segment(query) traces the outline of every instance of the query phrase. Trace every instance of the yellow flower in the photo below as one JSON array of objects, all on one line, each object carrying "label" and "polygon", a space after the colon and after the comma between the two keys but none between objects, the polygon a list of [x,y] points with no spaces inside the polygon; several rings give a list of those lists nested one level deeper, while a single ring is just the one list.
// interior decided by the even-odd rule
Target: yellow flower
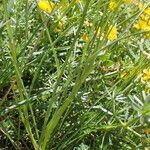
[{"label": "yellow flower", "polygon": [[47,0],[40,0],[38,3],[39,8],[44,11],[50,13],[51,13],[55,5],[54,3]]},{"label": "yellow flower", "polygon": [[108,5],[109,10],[113,10],[118,7],[118,3],[116,1],[112,0],[109,2],[109,7]]},{"label": "yellow flower", "polygon": [[80,3],[80,0],[76,0],[76,3]]},{"label": "yellow flower", "polygon": [[[150,7],[149,7],[145,9],[144,12],[145,14],[150,15]],[[145,6],[146,8],[147,4],[139,4],[139,9],[141,9],[139,10],[144,9]]]},{"label": "yellow flower", "polygon": [[126,3],[138,4],[140,2],[137,0],[121,0]]},{"label": "yellow flower", "polygon": [[142,16],[140,16],[142,20],[147,21],[145,22],[149,21],[150,17],[148,15],[142,14],[140,15]]},{"label": "yellow flower", "polygon": [[84,42],[88,42],[89,40],[89,35],[86,33],[85,32],[82,36],[82,38]]},{"label": "yellow flower", "polygon": [[[142,15],[140,19],[138,20],[136,24],[134,24],[134,26],[137,30],[138,29],[145,31],[150,31],[150,21],[148,17],[147,19],[147,16]],[[150,39],[150,33],[146,33],[146,38]]]},{"label": "yellow flower", "polygon": [[143,81],[149,81],[150,79],[150,68],[148,69],[147,70],[142,78]]},{"label": "yellow flower", "polygon": [[[138,20],[136,24],[134,24],[134,26],[137,30],[138,29],[145,31],[150,31],[150,7],[146,8],[142,14],[141,14],[139,19]],[[145,8],[146,6],[146,4],[139,4],[139,8],[140,10]],[[146,38],[150,39],[150,33],[146,33],[145,37],[146,35]]]},{"label": "yellow flower", "polygon": [[116,39],[117,39],[117,33],[118,35],[117,28],[111,25],[108,30],[108,37],[107,35],[108,40],[112,41]]},{"label": "yellow flower", "polygon": [[144,10],[144,13],[148,15],[150,15],[150,7],[148,7],[148,8]]},{"label": "yellow flower", "polygon": [[84,20],[84,25],[88,27],[92,27],[94,25],[92,23],[87,20],[85,22]]},{"label": "yellow flower", "polygon": [[142,4],[140,3],[138,7],[139,7],[140,10],[144,8],[144,4]]},{"label": "yellow flower", "polygon": [[54,31],[57,32],[63,31],[62,30],[64,26],[64,24],[63,20],[59,20],[61,21],[58,21],[58,23]]},{"label": "yellow flower", "polygon": [[147,22],[141,19],[137,20],[139,21],[133,26],[137,29],[148,30],[150,30],[150,27],[147,23]]}]

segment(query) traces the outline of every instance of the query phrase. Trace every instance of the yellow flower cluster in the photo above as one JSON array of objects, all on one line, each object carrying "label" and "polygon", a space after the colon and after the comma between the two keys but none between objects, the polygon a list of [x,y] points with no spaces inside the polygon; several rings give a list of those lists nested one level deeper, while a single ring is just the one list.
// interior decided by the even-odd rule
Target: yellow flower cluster
[{"label": "yellow flower cluster", "polygon": [[38,3],[38,7],[43,11],[48,12],[46,13],[51,13],[54,8],[55,4],[54,3],[47,0],[40,0]]},{"label": "yellow flower cluster", "polygon": [[114,0],[111,0],[109,3],[109,7],[108,5],[109,10],[113,10],[117,8],[118,7],[118,3]]},{"label": "yellow flower cluster", "polygon": [[[108,9],[112,11],[116,9],[119,5],[119,3],[122,4],[116,0],[110,0],[109,2]],[[138,4],[139,4],[138,0],[122,0],[123,3],[128,3],[137,5]]]},{"label": "yellow flower cluster", "polygon": [[[56,5],[52,2],[47,0],[41,0],[38,2],[38,6],[40,9],[41,10],[45,12],[50,13],[52,12],[55,6]],[[57,16],[58,20],[58,23],[54,31],[57,32],[63,31],[62,30],[64,26],[64,24],[63,20],[62,20],[58,17]]]},{"label": "yellow flower cluster", "polygon": [[145,71],[141,79],[142,82],[146,84],[146,88],[145,89],[146,93],[150,93],[150,68],[147,69],[143,71]]},{"label": "yellow flower cluster", "polygon": [[[135,25],[134,23],[134,27],[139,30],[146,31],[150,31],[150,7],[149,7],[145,9],[143,13],[142,13],[140,17],[136,23]],[[145,6],[140,4],[139,7],[139,9],[143,9],[144,7]],[[147,33],[146,36],[149,40],[150,38],[150,33]]]},{"label": "yellow flower cluster", "polygon": [[[42,0],[38,1],[38,7],[43,11],[48,12],[46,13],[51,13],[53,10],[55,6],[55,3],[51,2],[48,0]],[[116,39],[117,39],[117,31],[116,27],[112,26],[110,26],[107,33],[108,33],[108,37],[107,35],[108,40],[112,41]],[[64,22],[63,21],[58,19],[59,20],[56,29],[55,27],[55,32],[60,32],[62,29],[64,25]],[[111,0],[109,6],[110,9],[114,9],[119,5],[113,0]],[[83,41],[88,42],[89,40],[89,35],[86,33],[84,33],[82,37]],[[94,24],[90,23],[87,19],[84,23],[87,27],[92,27],[93,25]],[[97,36],[100,35],[100,26],[97,31]],[[76,0],[76,3],[79,3],[80,1],[81,0]]]},{"label": "yellow flower cluster", "polygon": [[[118,35],[117,28],[116,27],[111,25],[108,29],[107,35],[108,33],[107,38],[108,40],[112,41],[116,39],[117,39],[117,33]],[[89,40],[89,35],[86,33],[85,32],[82,36],[82,38],[84,42],[88,42]],[[96,32],[97,32],[96,34],[98,37],[101,33],[101,28],[99,27]]]},{"label": "yellow flower cluster", "polygon": [[147,72],[145,72],[143,77],[142,78],[143,81],[150,81],[150,68],[145,71]]},{"label": "yellow flower cluster", "polygon": [[111,25],[109,28],[108,33],[108,38],[107,36],[108,40],[112,41],[116,39],[117,39],[117,33],[118,35],[117,28],[116,27]]}]

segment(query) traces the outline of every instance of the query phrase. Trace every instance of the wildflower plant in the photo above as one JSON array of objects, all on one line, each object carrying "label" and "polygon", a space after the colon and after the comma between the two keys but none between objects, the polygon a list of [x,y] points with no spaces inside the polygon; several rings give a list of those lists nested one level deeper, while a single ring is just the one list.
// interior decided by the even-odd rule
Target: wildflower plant
[{"label": "wildflower plant", "polygon": [[149,140],[150,113],[149,88],[150,71],[149,68],[150,64],[149,21],[149,2],[134,0],[96,0],[63,0],[59,1],[53,0],[18,0],[14,1],[6,0],[2,0],[0,7],[0,35],[1,48],[0,55],[0,115],[0,148],[22,150],[20,149],[39,150],[63,150],[82,149],[86,150],[115,149],[145,149],[150,147]]}]

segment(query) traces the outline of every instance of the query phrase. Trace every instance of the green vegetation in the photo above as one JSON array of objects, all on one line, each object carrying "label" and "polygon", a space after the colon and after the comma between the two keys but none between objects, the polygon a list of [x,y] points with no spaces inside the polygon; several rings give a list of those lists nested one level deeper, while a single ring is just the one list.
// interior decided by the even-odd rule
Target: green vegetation
[{"label": "green vegetation", "polygon": [[150,148],[150,69],[150,2],[131,0],[63,0],[57,1],[15,0],[2,0],[0,3],[0,91],[0,149],[19,150],[128,150],[141,150]]}]

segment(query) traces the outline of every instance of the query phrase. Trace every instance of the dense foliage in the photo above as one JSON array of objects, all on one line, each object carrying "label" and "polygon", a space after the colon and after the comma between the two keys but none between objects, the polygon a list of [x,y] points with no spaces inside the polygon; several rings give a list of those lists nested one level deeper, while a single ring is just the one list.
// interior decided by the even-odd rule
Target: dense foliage
[{"label": "dense foliage", "polygon": [[19,150],[102,150],[141,150],[150,148],[150,89],[150,1],[130,0],[62,0],[58,1],[38,0],[2,0],[0,3],[0,62],[0,149]]}]

